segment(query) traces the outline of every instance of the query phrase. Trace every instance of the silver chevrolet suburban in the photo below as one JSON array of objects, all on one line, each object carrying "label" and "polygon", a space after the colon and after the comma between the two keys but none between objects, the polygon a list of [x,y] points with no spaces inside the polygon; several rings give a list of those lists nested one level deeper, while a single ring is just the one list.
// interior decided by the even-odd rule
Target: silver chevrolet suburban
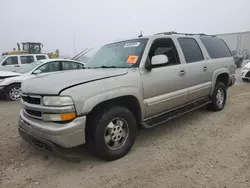
[{"label": "silver chevrolet suburban", "polygon": [[227,89],[235,83],[235,71],[234,60],[228,47],[222,39],[204,34],[184,34],[173,32],[160,33],[147,37],[143,37],[117,42],[103,46],[86,65],[86,70],[77,70],[32,78],[23,82],[21,87],[22,95],[22,108],[20,114],[18,129],[22,138],[31,143],[47,151],[60,155],[65,148],[73,148],[86,143],[87,148],[93,155],[105,160],[114,160],[125,156],[133,146],[139,128],[151,128],[188,112],[206,105],[211,110],[218,111],[223,109],[227,99]]}]

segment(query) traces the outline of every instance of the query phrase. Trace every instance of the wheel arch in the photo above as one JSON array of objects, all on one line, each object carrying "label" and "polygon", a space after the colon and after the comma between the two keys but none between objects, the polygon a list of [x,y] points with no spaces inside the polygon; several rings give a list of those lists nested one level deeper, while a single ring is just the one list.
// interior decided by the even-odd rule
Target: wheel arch
[{"label": "wheel arch", "polygon": [[138,125],[141,123],[143,115],[143,110],[141,106],[139,101],[136,96],[132,95],[124,95],[122,96],[118,96],[111,99],[105,100],[95,105],[87,115],[88,117],[87,119],[97,112],[97,111],[101,111],[105,109],[109,108],[113,106],[122,106],[127,108],[131,111],[134,116],[136,120]]},{"label": "wheel arch", "polygon": [[230,74],[228,69],[220,69],[216,71],[215,71],[213,75],[212,85],[210,93],[210,95],[211,97],[213,93],[217,82],[219,81],[223,82],[226,86],[227,87],[229,87],[230,81],[230,76],[229,76]]}]

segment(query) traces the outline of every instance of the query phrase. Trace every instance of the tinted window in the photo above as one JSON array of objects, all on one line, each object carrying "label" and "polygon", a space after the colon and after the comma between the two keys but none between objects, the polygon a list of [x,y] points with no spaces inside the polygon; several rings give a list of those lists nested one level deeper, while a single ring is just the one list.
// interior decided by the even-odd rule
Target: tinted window
[{"label": "tinted window", "polygon": [[22,56],[20,57],[21,59],[21,64],[28,64],[34,62],[34,57],[32,56]]},{"label": "tinted window", "polygon": [[225,42],[221,39],[216,37],[200,37],[201,40],[207,50],[208,54],[209,54],[210,58],[214,59],[215,58],[219,58],[228,57],[232,56],[230,51],[228,47]]},{"label": "tinted window", "polygon": [[18,57],[16,56],[12,56],[14,57],[8,57],[4,62],[2,65],[17,65],[18,63]]},{"label": "tinted window", "polygon": [[81,64],[75,62],[65,61],[63,62],[62,63],[62,70],[71,70],[78,69],[82,69],[82,67],[80,67]]},{"label": "tinted window", "polygon": [[195,39],[191,38],[179,38],[178,40],[182,49],[182,50],[184,54],[185,59],[187,63],[195,62],[204,60],[204,58],[201,50],[198,44]]},{"label": "tinted window", "polygon": [[49,62],[51,63],[47,63],[38,68],[37,70],[41,70],[41,73],[53,72],[58,71],[60,70],[59,66],[59,62]]},{"label": "tinted window", "polygon": [[38,55],[36,56],[37,60],[39,60],[45,59],[47,58],[43,55]]}]

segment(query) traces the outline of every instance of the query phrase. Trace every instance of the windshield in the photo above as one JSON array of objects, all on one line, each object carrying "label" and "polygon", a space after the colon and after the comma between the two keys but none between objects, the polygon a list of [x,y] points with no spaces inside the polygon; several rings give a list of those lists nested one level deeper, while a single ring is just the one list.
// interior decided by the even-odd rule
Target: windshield
[{"label": "windshield", "polygon": [[0,59],[0,63],[7,57],[5,56],[1,56]]},{"label": "windshield", "polygon": [[15,72],[23,74],[28,72],[35,68],[36,67],[43,62],[39,61],[35,61],[35,62],[28,64],[24,65],[19,69],[16,71]]},{"label": "windshield", "polygon": [[114,43],[104,46],[90,59],[86,65],[86,68],[128,68],[134,66],[134,67],[138,67],[141,57],[143,53],[148,40],[149,39],[134,39],[136,40],[132,40]]}]

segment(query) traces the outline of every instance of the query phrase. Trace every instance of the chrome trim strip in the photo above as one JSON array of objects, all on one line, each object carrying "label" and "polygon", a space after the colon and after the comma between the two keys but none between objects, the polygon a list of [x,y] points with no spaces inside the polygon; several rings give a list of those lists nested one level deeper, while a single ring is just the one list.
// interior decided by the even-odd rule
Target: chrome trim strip
[{"label": "chrome trim strip", "polygon": [[68,106],[57,107],[51,106],[42,106],[40,105],[32,104],[25,102],[21,99],[21,103],[23,108],[25,109],[37,111],[47,113],[61,113],[74,112],[75,110],[74,105]]},{"label": "chrome trim strip", "polygon": [[186,88],[171,92],[149,98],[144,100],[144,101],[148,107],[161,103],[166,101],[171,100],[178,98],[183,97],[189,94],[197,92],[207,88],[211,87],[212,82],[210,81],[208,82]]},{"label": "chrome trim strip", "polygon": [[26,112],[26,110],[24,110],[24,114],[30,117],[37,119],[42,120],[42,115],[41,117],[32,115]]}]

